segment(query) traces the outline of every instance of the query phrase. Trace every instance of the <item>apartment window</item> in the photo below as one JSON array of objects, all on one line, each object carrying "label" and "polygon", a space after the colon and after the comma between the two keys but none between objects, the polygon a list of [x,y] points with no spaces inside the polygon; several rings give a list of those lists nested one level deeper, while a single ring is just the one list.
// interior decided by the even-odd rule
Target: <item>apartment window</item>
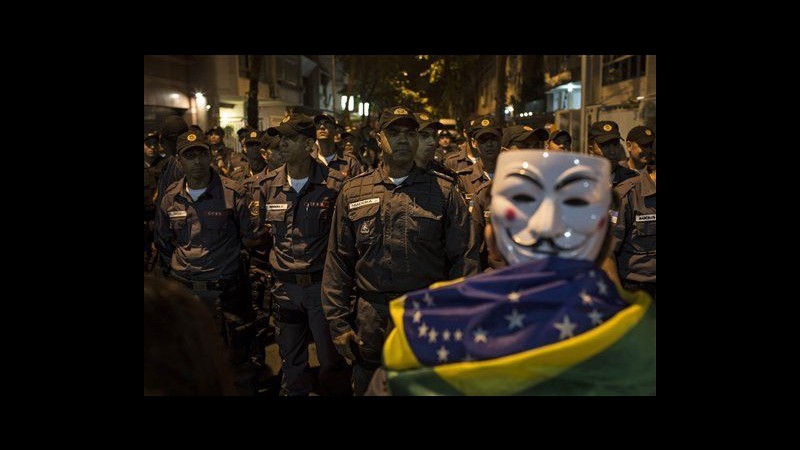
[{"label": "apartment window", "polygon": [[298,86],[299,68],[299,58],[285,57],[281,57],[277,59],[277,77],[279,81],[294,87]]},{"label": "apartment window", "polygon": [[603,70],[602,85],[608,85],[631,79],[640,77],[645,75],[646,65],[646,55],[603,55]]},{"label": "apartment window", "polygon": [[[238,59],[239,63],[239,75],[242,77],[249,78],[249,71],[253,63],[254,57],[256,55],[239,55]],[[260,71],[260,82],[267,82],[269,76],[268,72],[269,68],[269,56],[266,55],[262,56]]]}]

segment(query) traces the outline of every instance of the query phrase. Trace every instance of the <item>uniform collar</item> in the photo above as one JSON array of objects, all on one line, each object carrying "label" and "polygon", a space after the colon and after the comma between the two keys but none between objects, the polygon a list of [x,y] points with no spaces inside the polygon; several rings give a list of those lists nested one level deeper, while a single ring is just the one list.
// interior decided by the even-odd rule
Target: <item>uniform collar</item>
[{"label": "uniform collar", "polygon": [[[209,167],[209,170],[211,170],[211,176],[210,181],[207,187],[205,192],[198,197],[198,201],[205,198],[214,198],[214,195],[217,191],[221,185],[221,181],[220,176],[217,172]],[[179,184],[180,190],[179,195],[186,199],[191,201],[191,197],[189,195],[187,191],[187,187],[186,177],[184,176]]]},{"label": "uniform collar", "polygon": [[[328,168],[318,160],[311,158],[313,162],[311,172],[309,175],[309,182],[316,184],[325,184],[326,178],[327,178]],[[282,181],[282,189],[287,192],[293,189],[288,180],[288,167],[286,163],[274,171],[276,172],[276,177]]]},{"label": "uniform collar", "polygon": [[470,181],[473,182],[477,181],[480,179],[486,179],[486,181],[489,181],[488,177],[485,177],[485,171],[482,162],[479,158],[478,161],[473,165],[472,170],[470,177]]},{"label": "uniform collar", "polygon": [[[390,180],[388,173],[388,169],[385,162],[381,162],[381,163],[376,170],[380,177],[378,181],[386,184],[395,185],[395,183]],[[425,171],[417,166],[415,162],[413,165],[406,179],[403,184],[409,185],[415,182],[419,175],[425,173]]]}]

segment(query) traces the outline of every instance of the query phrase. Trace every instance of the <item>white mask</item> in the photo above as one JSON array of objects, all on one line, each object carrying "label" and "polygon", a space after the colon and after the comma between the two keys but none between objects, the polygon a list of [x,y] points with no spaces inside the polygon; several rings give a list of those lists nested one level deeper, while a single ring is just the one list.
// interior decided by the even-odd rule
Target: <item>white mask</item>
[{"label": "white mask", "polygon": [[491,220],[496,242],[500,251],[511,265],[556,256],[569,259],[595,260],[602,246],[608,225],[608,211],[611,200],[610,176],[611,168],[608,159],[588,155],[568,152],[552,152],[528,149],[503,152],[499,156],[492,187]]}]

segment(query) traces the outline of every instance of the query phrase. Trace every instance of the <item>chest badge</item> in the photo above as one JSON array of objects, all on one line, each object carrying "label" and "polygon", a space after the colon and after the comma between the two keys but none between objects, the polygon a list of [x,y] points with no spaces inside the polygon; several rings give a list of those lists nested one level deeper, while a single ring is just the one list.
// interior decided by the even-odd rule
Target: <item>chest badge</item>
[{"label": "chest badge", "polygon": [[368,226],[367,223],[364,223],[360,229],[360,233],[365,234],[369,234],[369,230],[370,231]]}]

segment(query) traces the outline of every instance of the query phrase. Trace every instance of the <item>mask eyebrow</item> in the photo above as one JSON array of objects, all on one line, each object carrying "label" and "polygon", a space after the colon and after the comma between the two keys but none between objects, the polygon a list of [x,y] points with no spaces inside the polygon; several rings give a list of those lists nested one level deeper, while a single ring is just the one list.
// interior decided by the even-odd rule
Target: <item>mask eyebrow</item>
[{"label": "mask eyebrow", "polygon": [[579,181],[583,180],[587,180],[597,182],[598,180],[594,178],[584,174],[574,174],[561,181],[555,186],[555,190],[559,190],[564,187],[568,184]]},{"label": "mask eyebrow", "polygon": [[530,181],[536,185],[541,189],[544,190],[542,183],[524,171],[520,171],[520,172],[511,173],[506,177],[516,176],[521,177]]}]

